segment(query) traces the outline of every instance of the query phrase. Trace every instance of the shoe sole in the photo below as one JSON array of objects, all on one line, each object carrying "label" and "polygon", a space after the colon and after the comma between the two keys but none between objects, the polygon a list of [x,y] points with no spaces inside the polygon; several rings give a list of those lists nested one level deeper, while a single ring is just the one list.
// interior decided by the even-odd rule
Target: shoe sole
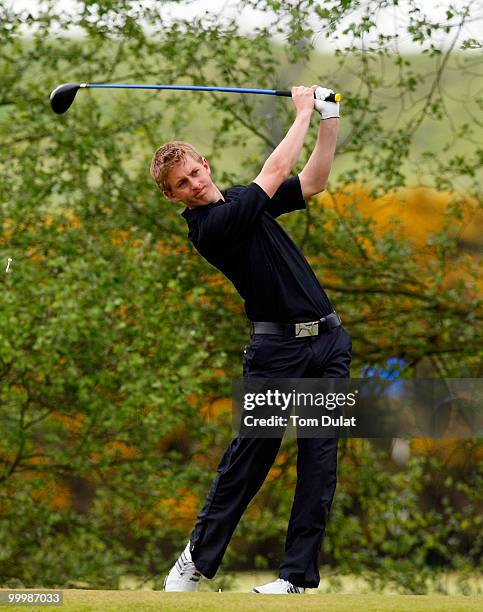
[{"label": "shoe sole", "polygon": [[[254,588],[253,588],[251,592],[253,593],[262,594],[261,592]],[[304,594],[299,592],[300,593],[286,593],[287,594]],[[284,593],[282,593],[282,594],[286,594]],[[273,592],[272,594],[274,594]]]}]

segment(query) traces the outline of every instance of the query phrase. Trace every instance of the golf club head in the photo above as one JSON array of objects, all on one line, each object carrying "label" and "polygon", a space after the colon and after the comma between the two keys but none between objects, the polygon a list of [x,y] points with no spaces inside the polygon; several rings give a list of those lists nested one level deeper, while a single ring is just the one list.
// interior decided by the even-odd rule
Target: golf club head
[{"label": "golf club head", "polygon": [[80,87],[80,84],[72,83],[67,83],[60,85],[54,89],[50,95],[51,106],[53,111],[58,114],[62,114],[67,111],[73,102],[77,92]]}]

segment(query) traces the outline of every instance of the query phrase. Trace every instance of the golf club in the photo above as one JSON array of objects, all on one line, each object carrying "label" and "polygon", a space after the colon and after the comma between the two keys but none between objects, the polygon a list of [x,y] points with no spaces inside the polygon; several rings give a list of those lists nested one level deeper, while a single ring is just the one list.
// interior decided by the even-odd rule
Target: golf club
[{"label": "golf club", "polygon": [[[291,97],[291,91],[287,90],[274,90],[243,88],[211,87],[209,86],[195,86],[139,84],[114,84],[100,83],[92,84],[84,83],[80,84],[74,83],[66,83],[59,86],[53,90],[50,96],[51,107],[54,112],[58,114],[62,114],[66,112],[73,102],[78,90],[87,88],[96,89],[144,89],[167,90],[215,91],[233,93],[241,93],[271,95]],[[330,94],[326,99],[327,101],[338,102],[342,99],[341,94]]]}]

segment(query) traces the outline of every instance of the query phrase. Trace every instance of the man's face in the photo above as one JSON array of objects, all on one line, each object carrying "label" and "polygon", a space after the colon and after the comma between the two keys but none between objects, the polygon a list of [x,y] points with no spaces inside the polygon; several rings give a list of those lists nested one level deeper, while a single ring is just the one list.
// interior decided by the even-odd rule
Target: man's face
[{"label": "man's face", "polygon": [[170,187],[164,193],[170,200],[183,202],[187,206],[191,208],[206,205],[218,199],[218,191],[211,178],[211,171],[207,161],[204,158],[201,163],[188,155],[184,163],[179,163],[170,170],[168,174],[167,181]]}]

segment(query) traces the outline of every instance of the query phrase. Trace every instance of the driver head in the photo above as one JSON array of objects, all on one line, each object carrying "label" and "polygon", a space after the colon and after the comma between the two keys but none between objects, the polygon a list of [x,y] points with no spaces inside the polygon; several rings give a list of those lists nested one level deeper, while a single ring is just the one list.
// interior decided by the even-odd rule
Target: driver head
[{"label": "driver head", "polygon": [[50,102],[53,111],[58,114],[62,114],[66,112],[73,102],[76,94],[81,85],[74,83],[67,83],[59,86],[53,90],[50,96]]}]

